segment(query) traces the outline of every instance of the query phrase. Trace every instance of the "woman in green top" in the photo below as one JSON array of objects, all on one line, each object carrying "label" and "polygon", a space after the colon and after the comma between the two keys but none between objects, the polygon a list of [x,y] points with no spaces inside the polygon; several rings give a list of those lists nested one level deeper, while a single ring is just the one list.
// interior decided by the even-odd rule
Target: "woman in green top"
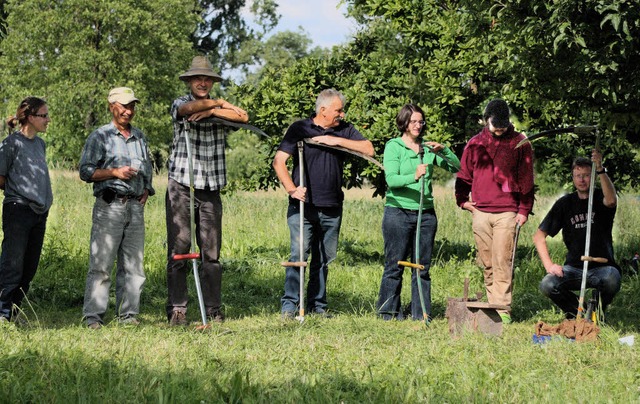
[{"label": "woman in green top", "polygon": [[[384,242],[385,265],[381,283],[377,308],[379,314],[384,320],[404,319],[400,299],[403,269],[397,262],[409,258],[413,261],[418,213],[420,206],[420,180],[423,176],[425,182],[420,231],[420,264],[425,266],[420,272],[420,279],[424,293],[426,311],[429,316],[431,311],[430,277],[429,270],[437,225],[437,219],[434,209],[431,179],[434,165],[456,174],[460,167],[460,161],[448,147],[435,142],[425,142],[422,135],[425,127],[424,114],[421,108],[413,104],[405,104],[399,112],[396,118],[397,127],[402,135],[387,142],[384,153],[385,178],[387,185],[386,199],[382,227]],[[411,313],[412,319],[420,321],[423,317],[419,297],[416,273],[412,271],[412,290]],[[424,153],[423,161],[419,156]]]}]

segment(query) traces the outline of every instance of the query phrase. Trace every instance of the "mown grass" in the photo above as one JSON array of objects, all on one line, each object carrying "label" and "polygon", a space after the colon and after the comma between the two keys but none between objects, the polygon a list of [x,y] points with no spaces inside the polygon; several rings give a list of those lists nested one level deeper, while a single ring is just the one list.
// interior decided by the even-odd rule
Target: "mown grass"
[{"label": "mown grass", "polygon": [[[160,175],[154,183],[158,192],[148,203],[145,266],[147,278],[142,300],[141,326],[132,329],[112,323],[96,333],[86,329],[80,318],[87,263],[92,200],[90,187],[71,172],[55,171],[54,180],[55,203],[50,216],[42,262],[24,310],[29,326],[0,328],[0,402],[408,402],[640,402],[640,368],[637,347],[622,346],[616,339],[637,332],[640,318],[637,302],[640,280],[627,275],[597,342],[580,344],[561,340],[538,346],[531,339],[537,320],[558,324],[562,317],[536,289],[543,272],[531,242],[531,235],[555,197],[539,197],[535,215],[523,229],[518,249],[513,314],[516,323],[508,326],[500,338],[471,333],[453,340],[444,317],[447,297],[461,297],[465,277],[470,278],[472,292],[483,290],[480,270],[476,266],[469,216],[455,207],[449,187],[438,187],[436,207],[439,223],[432,275],[435,321],[427,328],[420,322],[384,322],[376,318],[374,308],[382,272],[381,220],[383,200],[370,198],[371,190],[348,191],[338,257],[328,273],[328,300],[335,317],[326,319],[308,316],[303,324],[280,321],[279,302],[283,285],[283,269],[278,264],[288,258],[288,231],[285,220],[286,200],[283,192],[238,193],[224,196],[223,260],[224,264],[223,299],[228,320],[206,332],[168,327],[164,316],[166,241],[164,218],[165,177]],[[616,223],[616,251],[619,258],[628,257],[638,248],[638,199],[622,195]],[[195,325],[200,320],[194,291],[188,318]],[[561,262],[564,249],[559,237],[552,241],[552,254]],[[409,276],[406,272],[403,302],[409,302]]]}]

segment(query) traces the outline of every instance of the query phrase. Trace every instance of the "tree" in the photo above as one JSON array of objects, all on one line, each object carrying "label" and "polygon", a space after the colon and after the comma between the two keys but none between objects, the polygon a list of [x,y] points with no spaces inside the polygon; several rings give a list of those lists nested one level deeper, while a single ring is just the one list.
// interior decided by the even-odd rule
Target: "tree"
[{"label": "tree", "polygon": [[[416,73],[421,79],[417,85],[426,97],[425,102],[433,108],[443,107],[444,114],[439,116],[456,129],[465,129],[464,135],[456,133],[456,139],[463,139],[471,133],[483,105],[491,98],[499,96],[508,100],[521,129],[530,133],[550,128],[575,124],[598,124],[603,134],[603,144],[620,186],[637,187],[640,176],[638,156],[630,144],[639,142],[637,132],[640,128],[639,87],[640,77],[634,72],[640,58],[640,5],[624,0],[568,0],[549,2],[532,2],[525,0],[505,2],[466,0],[454,1],[368,0],[352,0],[350,4],[351,13],[362,22],[381,20],[397,33],[409,53],[391,55],[397,58],[408,58],[416,68]],[[537,145],[538,169],[552,182],[564,181],[567,164],[575,154],[587,154],[595,140],[566,137],[550,143]]]},{"label": "tree", "polygon": [[230,67],[240,70],[244,76],[240,81],[242,82],[249,81],[256,83],[262,79],[264,71],[267,66],[278,70],[294,64],[296,61],[309,56],[321,57],[327,50],[317,47],[310,49],[312,41],[300,26],[299,31],[295,32],[291,31],[284,31],[278,32],[269,37],[265,40],[260,40],[256,38],[252,38],[241,45],[239,51],[234,54],[232,60],[229,60]]},{"label": "tree", "polygon": [[[243,86],[238,94],[245,94],[245,105],[251,105],[254,122],[264,127],[278,138],[270,142],[273,148],[292,119],[312,113],[314,96],[323,88],[336,87],[348,95],[347,118],[372,140],[379,155],[387,139],[397,136],[393,123],[397,110],[408,101],[420,104],[426,112],[427,136],[452,145],[459,154],[467,140],[481,128],[482,109],[490,99],[500,97],[509,101],[518,129],[531,134],[541,130],[578,124],[598,124],[603,135],[602,145],[619,189],[639,186],[640,166],[635,148],[640,120],[638,82],[640,78],[635,72],[639,55],[640,6],[628,1],[568,0],[549,2],[516,1],[512,2],[476,1],[351,0],[349,11],[363,27],[350,44],[318,57],[308,57],[287,68],[268,71],[256,86]],[[595,142],[593,137],[565,136],[535,145],[540,176],[549,184],[565,183],[567,167],[575,155],[588,155]],[[358,162],[350,166],[347,175],[352,185],[366,177],[375,182],[381,175],[375,168]],[[258,182],[264,186],[275,184],[273,175],[265,170]]]},{"label": "tree", "polygon": [[253,0],[249,9],[254,16],[257,28],[252,28],[242,16],[242,11],[246,4],[246,0],[198,0],[196,10],[200,18],[197,28],[192,34],[192,40],[194,47],[199,53],[207,54],[214,65],[221,71],[230,68],[236,67],[237,54],[243,51],[243,47],[256,41],[261,42],[264,35],[273,29],[278,23],[277,5],[275,0]]},{"label": "tree", "polygon": [[[400,105],[410,99],[406,95],[412,84],[402,80],[410,71],[404,60],[383,57],[385,51],[398,45],[392,32],[386,31],[381,24],[375,34],[355,38],[354,42],[344,47],[336,47],[330,52],[308,56],[287,67],[266,66],[259,83],[247,83],[231,90],[247,105],[251,105],[252,121],[272,136],[264,150],[262,168],[248,181],[249,185],[266,188],[276,186],[278,182],[270,166],[275,150],[287,128],[294,120],[310,116],[314,111],[316,97],[322,89],[333,87],[342,91],[347,99],[347,120],[352,123],[372,141],[380,154],[385,139],[395,135],[393,119]],[[379,168],[358,159],[350,159],[345,170],[346,187],[361,185],[365,178],[376,182],[381,173]]]},{"label": "tree", "polygon": [[6,0],[0,0],[0,41],[3,39],[6,33],[6,29],[5,24],[7,15],[5,10],[5,6]]},{"label": "tree", "polygon": [[75,164],[78,160],[86,136],[98,125],[109,122],[106,97],[110,87],[130,86],[141,101],[135,122],[149,136],[156,158],[166,152],[172,132],[167,112],[172,99],[184,89],[177,76],[189,63],[193,55],[189,37],[197,21],[193,6],[179,0],[143,0],[131,3],[82,0],[49,1],[45,0],[8,0],[6,6],[7,16],[7,36],[0,46],[0,80],[3,84],[3,95],[6,99],[4,115],[13,114],[19,101],[27,95],[44,96],[48,101],[52,118],[52,123],[46,136],[50,158]]}]

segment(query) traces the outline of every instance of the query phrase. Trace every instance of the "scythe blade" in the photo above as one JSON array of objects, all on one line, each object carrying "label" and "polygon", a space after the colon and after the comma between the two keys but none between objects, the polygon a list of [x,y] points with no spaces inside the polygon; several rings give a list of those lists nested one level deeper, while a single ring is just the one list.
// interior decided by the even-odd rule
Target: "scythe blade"
[{"label": "scythe blade", "polygon": [[540,132],[530,136],[524,139],[517,144],[515,148],[517,149],[527,142],[531,142],[539,138],[549,136],[565,133],[588,134],[595,132],[597,130],[597,126],[571,126],[566,128],[558,128]]},{"label": "scythe blade", "polygon": [[248,130],[263,137],[269,138],[271,137],[261,129],[250,124],[232,121],[223,118],[215,117],[210,117],[202,121],[207,122],[215,123],[231,127]]},{"label": "scythe blade", "polygon": [[372,157],[363,154],[343,147],[337,146],[332,146],[321,143],[317,141],[312,138],[303,138],[305,143],[325,148],[337,150],[345,152],[356,156],[364,159],[376,165],[384,171],[384,166],[377,160]]}]

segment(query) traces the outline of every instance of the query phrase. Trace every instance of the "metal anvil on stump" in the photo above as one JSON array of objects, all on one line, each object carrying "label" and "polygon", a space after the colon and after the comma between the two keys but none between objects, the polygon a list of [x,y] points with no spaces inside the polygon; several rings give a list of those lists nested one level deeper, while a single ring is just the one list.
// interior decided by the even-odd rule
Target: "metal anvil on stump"
[{"label": "metal anvil on stump", "polygon": [[501,336],[503,327],[501,317],[496,310],[509,310],[509,306],[486,303],[478,301],[482,294],[478,292],[478,299],[469,299],[468,294],[469,280],[468,277],[465,281],[464,298],[448,298],[447,306],[445,316],[448,320],[450,334],[454,337],[458,337],[466,332],[474,332],[478,331],[490,335]]}]

